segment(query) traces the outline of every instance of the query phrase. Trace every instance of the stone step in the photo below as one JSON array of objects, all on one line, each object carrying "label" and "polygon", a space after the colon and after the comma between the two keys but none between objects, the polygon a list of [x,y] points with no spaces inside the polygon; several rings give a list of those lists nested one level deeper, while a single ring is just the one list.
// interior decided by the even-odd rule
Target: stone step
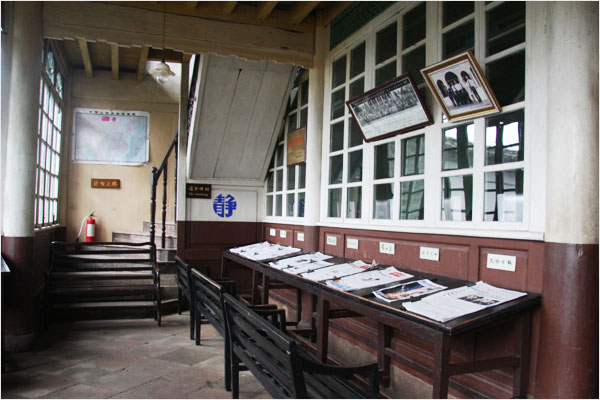
[{"label": "stone step", "polygon": [[[147,232],[112,232],[112,242],[122,242],[139,243],[150,242],[150,234]],[[166,235],[165,240],[165,247],[174,249],[177,245],[177,237],[174,235]],[[155,244],[158,248],[162,246],[161,239],[161,233],[157,232],[155,236]]]},{"label": "stone step", "polygon": [[[75,320],[123,319],[140,318],[153,318],[154,314],[153,301],[132,301],[130,302],[88,302],[74,303],[57,306],[53,308],[52,313],[53,319],[70,321]],[[161,315],[174,314],[177,310],[177,298],[171,299],[163,299],[161,302]]]},{"label": "stone step", "polygon": [[[166,235],[176,236],[177,234],[177,225],[175,222],[171,222],[167,221],[165,225],[166,231]],[[162,234],[162,222],[156,222],[155,225],[155,231],[157,236],[161,234]],[[148,221],[144,221],[143,224],[143,232],[148,233],[150,232],[150,222]]]}]

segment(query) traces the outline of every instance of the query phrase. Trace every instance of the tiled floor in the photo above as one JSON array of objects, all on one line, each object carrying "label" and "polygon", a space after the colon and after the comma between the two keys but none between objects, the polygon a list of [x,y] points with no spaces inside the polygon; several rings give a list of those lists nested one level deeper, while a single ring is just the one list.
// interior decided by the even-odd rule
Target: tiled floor
[{"label": "tiled floor", "polygon": [[[10,371],[2,374],[1,398],[231,398],[231,393],[224,390],[223,349],[223,338],[209,325],[202,325],[202,345],[197,347],[189,337],[189,316],[185,312],[182,316],[172,315],[163,317],[163,326],[159,327],[151,320],[88,321],[52,324],[49,329],[41,334],[37,346],[30,352],[8,354],[8,364]],[[240,398],[271,398],[249,371],[240,374]]]}]

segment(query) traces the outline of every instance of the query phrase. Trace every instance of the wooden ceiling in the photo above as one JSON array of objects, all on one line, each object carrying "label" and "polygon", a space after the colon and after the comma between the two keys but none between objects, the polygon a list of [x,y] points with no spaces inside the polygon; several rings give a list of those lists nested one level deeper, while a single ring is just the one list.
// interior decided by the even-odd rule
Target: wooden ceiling
[{"label": "wooden ceiling", "polygon": [[147,60],[161,60],[164,43],[166,61],[179,62],[195,53],[203,52],[237,56],[257,60],[272,60],[310,67],[312,62],[315,29],[327,25],[352,2],[287,1],[283,2],[218,1],[214,2],[177,1],[153,2],[124,1],[120,2],[44,2],[44,32],[46,37],[57,39],[70,68],[86,70],[87,76],[91,78],[97,70],[112,71],[113,79],[119,79],[120,72],[135,72],[139,81],[143,79]]}]

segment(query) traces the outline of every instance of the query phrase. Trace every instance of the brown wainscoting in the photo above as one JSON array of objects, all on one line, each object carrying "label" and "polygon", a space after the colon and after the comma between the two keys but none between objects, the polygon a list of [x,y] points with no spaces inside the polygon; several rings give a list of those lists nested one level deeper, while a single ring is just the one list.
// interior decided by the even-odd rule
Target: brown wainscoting
[{"label": "brown wainscoting", "polygon": [[318,242],[319,227],[315,226],[307,226],[283,224],[265,223],[264,226],[264,240],[266,240],[273,243],[300,248],[306,252],[311,252],[318,251],[319,247]]}]

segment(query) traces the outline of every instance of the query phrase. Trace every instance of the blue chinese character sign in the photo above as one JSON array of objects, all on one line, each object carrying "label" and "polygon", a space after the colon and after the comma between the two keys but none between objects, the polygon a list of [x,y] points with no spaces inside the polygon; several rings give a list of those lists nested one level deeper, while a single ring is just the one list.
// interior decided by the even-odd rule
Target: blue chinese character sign
[{"label": "blue chinese character sign", "polygon": [[237,207],[237,203],[234,197],[229,194],[225,196],[223,194],[219,194],[215,199],[213,203],[213,209],[215,213],[220,217],[224,218],[228,218],[232,216],[234,211]]}]

